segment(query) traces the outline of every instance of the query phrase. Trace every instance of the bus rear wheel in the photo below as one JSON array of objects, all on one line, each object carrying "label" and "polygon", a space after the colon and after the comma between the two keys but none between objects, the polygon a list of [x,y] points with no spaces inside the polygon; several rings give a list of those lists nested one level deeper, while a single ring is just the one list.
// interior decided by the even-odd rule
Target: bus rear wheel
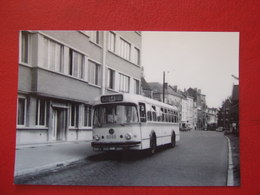
[{"label": "bus rear wheel", "polygon": [[154,133],[150,139],[150,154],[155,154],[156,150],[156,135],[155,137]]}]

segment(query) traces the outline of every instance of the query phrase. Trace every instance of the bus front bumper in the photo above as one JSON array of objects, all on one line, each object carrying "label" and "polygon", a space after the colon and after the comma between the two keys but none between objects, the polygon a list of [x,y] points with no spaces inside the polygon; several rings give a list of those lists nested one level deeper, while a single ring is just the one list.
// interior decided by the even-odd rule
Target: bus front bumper
[{"label": "bus front bumper", "polygon": [[92,142],[91,144],[95,151],[96,150],[126,150],[131,148],[140,146],[141,142],[139,141],[132,141],[130,142],[108,142],[110,143],[104,142]]}]

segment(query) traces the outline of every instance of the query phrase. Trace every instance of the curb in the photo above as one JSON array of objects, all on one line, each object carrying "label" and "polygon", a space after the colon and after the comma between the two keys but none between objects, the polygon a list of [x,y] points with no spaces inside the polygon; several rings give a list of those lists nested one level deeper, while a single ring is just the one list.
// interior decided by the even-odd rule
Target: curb
[{"label": "curb", "polygon": [[33,175],[42,173],[53,170],[67,166],[78,162],[86,159],[88,157],[83,157],[85,158],[77,158],[55,163],[46,165],[40,167],[28,169],[23,170],[19,171],[16,171],[14,177],[24,177]]},{"label": "curb", "polygon": [[234,181],[233,166],[234,168],[232,157],[232,153],[230,139],[226,136],[225,136],[228,142],[228,164],[227,179],[227,186],[234,186]]}]

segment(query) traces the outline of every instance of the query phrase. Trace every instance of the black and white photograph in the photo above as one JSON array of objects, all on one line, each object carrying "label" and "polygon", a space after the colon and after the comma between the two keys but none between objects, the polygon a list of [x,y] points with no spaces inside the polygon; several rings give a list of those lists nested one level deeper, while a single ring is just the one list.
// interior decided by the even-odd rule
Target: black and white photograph
[{"label": "black and white photograph", "polygon": [[19,35],[18,84],[17,99],[14,183],[21,185],[63,185],[88,186],[240,186],[239,123],[239,32],[148,31],[48,30],[20,30]]}]

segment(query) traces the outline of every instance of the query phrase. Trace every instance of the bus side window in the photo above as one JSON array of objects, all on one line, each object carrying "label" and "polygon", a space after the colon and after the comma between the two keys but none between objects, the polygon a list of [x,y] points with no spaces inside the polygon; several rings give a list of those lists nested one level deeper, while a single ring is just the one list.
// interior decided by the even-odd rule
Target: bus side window
[{"label": "bus side window", "polygon": [[165,121],[164,116],[164,110],[165,109],[161,108],[162,117],[161,121],[164,122]]},{"label": "bus side window", "polygon": [[139,103],[139,107],[140,117],[140,121],[142,122],[146,122],[146,113],[145,104],[143,103]]}]

